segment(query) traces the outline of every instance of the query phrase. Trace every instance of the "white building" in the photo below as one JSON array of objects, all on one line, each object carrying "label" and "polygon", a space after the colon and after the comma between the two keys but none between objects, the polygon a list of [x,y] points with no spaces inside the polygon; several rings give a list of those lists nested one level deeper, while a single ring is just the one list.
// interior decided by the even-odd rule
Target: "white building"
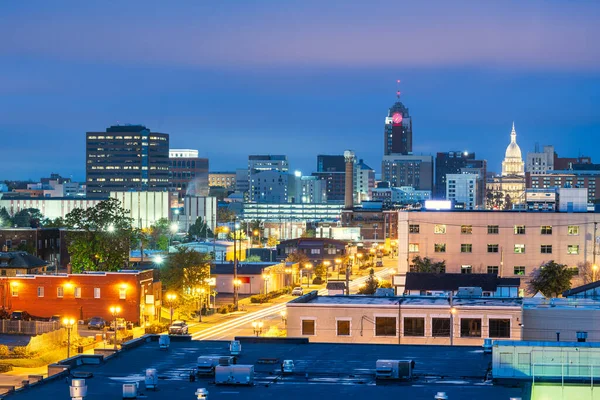
[{"label": "white building", "polygon": [[169,158],[198,158],[198,150],[188,149],[170,149],[169,152]]},{"label": "white building", "polygon": [[295,203],[312,204],[321,204],[327,202],[327,197],[326,182],[320,179],[316,176],[302,176],[301,171],[295,171],[294,175],[289,175],[288,178],[289,185],[288,198],[289,202]]},{"label": "white building", "polygon": [[478,195],[477,191],[479,186],[478,183],[479,175],[475,174],[446,174],[446,199],[454,202],[455,203],[462,203],[465,205],[465,209],[469,210],[473,210],[477,208],[477,201]]},{"label": "white building", "polygon": [[414,204],[418,203],[422,204],[427,200],[431,199],[432,194],[431,190],[417,190],[411,186],[402,186],[404,187],[376,188],[372,189],[372,201],[381,201],[384,205],[389,207],[393,204]]},{"label": "white building", "polygon": [[371,193],[375,185],[375,171],[370,167],[364,163],[361,158],[354,166],[354,191],[356,195],[355,203],[361,203],[362,201],[366,201],[371,200]]},{"label": "white building", "polygon": [[282,172],[275,170],[267,170],[258,172],[252,173],[250,177],[250,182],[249,201],[260,203],[284,203],[288,202],[288,182],[289,176],[286,172]]},{"label": "white building", "polygon": [[147,228],[155,224],[161,218],[170,219],[171,201],[172,197],[177,195],[170,192],[146,192],[110,192],[110,197],[121,201],[121,207],[129,212],[129,217],[133,219],[133,226],[142,229]]},{"label": "white building", "polygon": [[175,220],[179,225],[179,229],[184,232],[188,232],[191,225],[195,223],[198,218],[202,218],[212,232],[215,232],[216,227],[217,209],[217,197],[195,196],[186,196],[184,199],[184,212],[178,216],[179,219],[175,218]]},{"label": "white building", "polygon": [[543,147],[543,152],[539,152],[537,148],[535,152],[527,153],[525,171],[533,175],[545,174],[549,171],[554,170],[554,160],[555,154],[554,147],[550,145]]},{"label": "white building", "polygon": [[0,198],[0,209],[5,208],[11,216],[23,209],[30,208],[38,209],[44,217],[49,219],[64,218],[70,212],[77,208],[86,209],[96,206],[102,199],[93,199],[73,197],[74,198]]}]

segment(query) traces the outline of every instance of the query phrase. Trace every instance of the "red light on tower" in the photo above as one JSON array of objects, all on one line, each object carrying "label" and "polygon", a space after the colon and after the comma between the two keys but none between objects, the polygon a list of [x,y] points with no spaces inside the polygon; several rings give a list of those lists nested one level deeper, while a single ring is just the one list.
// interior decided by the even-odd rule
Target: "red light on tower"
[{"label": "red light on tower", "polygon": [[400,125],[402,121],[402,114],[397,112],[392,115],[392,121],[394,125]]}]

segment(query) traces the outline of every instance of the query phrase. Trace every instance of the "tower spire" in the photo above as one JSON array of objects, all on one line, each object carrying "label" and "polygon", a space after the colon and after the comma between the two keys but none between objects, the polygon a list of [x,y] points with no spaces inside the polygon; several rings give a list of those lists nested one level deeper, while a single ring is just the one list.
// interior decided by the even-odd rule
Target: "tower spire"
[{"label": "tower spire", "polygon": [[512,143],[516,143],[516,133],[514,121],[513,121],[512,125],[511,136],[511,141]]},{"label": "tower spire", "polygon": [[400,86],[400,81],[398,78],[397,83],[397,90],[396,95],[398,100],[399,100],[401,92],[400,91],[399,84]]}]

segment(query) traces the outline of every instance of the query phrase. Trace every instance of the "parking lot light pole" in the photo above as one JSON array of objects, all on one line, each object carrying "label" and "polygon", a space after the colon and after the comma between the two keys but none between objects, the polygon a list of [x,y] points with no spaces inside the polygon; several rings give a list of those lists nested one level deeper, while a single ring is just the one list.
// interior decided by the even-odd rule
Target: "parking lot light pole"
[{"label": "parking lot light pole", "polygon": [[287,327],[287,314],[286,310],[282,310],[280,313],[282,320],[283,321],[285,326]]},{"label": "parking lot light pole", "polygon": [[114,321],[114,350],[117,351],[117,332],[118,328],[117,323],[117,318],[121,311],[121,308],[118,306],[114,306],[109,308],[110,312],[113,317]]},{"label": "parking lot light pole", "polygon": [[253,321],[252,324],[254,332],[257,338],[262,333],[263,327],[263,321]]},{"label": "parking lot light pole", "polygon": [[75,324],[75,320],[72,318],[64,318],[63,320],[63,324],[67,330],[68,334],[67,358],[70,358],[71,340],[71,331],[73,328]]},{"label": "parking lot light pole", "polygon": [[177,295],[173,293],[167,293],[166,296],[167,301],[169,302],[170,310],[170,325],[172,325],[173,321],[173,312],[174,312],[173,308],[173,304],[177,297]]}]

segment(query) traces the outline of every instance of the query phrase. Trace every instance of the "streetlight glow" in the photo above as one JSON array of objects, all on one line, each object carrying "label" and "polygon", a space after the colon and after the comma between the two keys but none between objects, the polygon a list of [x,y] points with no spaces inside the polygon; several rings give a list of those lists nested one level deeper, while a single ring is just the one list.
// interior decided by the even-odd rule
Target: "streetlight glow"
[{"label": "streetlight glow", "polygon": [[170,228],[170,230],[173,234],[176,233],[177,233],[178,229],[178,224],[174,222],[174,223],[171,224],[169,230]]},{"label": "streetlight glow", "polygon": [[111,233],[115,232],[115,228],[113,224],[111,224],[107,227],[107,231],[110,233]]}]

